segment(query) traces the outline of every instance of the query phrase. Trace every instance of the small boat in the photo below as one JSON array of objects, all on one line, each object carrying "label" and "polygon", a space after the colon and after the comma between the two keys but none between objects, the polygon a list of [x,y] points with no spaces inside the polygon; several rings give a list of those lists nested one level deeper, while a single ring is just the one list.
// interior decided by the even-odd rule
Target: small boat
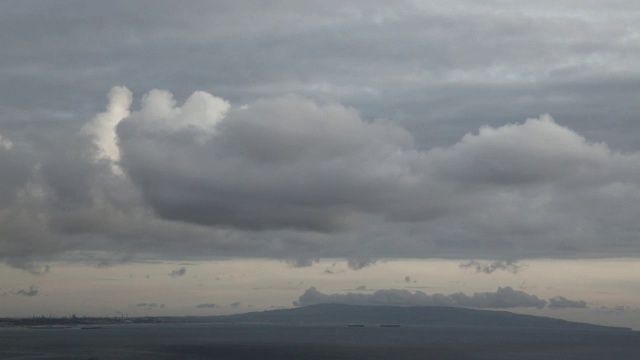
[{"label": "small boat", "polygon": [[400,327],[400,325],[398,324],[381,324],[380,327]]},{"label": "small boat", "polygon": [[348,327],[365,327],[365,325],[363,324],[348,324]]}]

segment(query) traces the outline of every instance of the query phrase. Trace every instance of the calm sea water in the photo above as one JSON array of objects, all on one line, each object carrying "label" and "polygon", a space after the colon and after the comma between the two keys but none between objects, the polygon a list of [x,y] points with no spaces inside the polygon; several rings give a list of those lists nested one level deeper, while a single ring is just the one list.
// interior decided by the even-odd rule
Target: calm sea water
[{"label": "calm sea water", "polygon": [[164,324],[160,325],[112,325],[92,330],[74,328],[58,329],[0,328],[0,359],[239,359],[564,359],[640,359],[640,333],[628,331],[561,330],[477,328],[447,328],[420,326],[389,328],[369,326],[363,328],[325,325],[309,326],[295,325]]}]

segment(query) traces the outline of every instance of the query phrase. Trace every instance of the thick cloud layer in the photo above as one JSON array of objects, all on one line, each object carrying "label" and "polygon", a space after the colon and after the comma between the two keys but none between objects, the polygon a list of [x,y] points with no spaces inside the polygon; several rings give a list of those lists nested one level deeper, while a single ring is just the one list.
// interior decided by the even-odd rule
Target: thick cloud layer
[{"label": "thick cloud layer", "polygon": [[546,115],[497,127],[484,126],[476,133],[470,132],[451,146],[420,150],[410,132],[388,121],[365,119],[356,109],[335,103],[321,103],[296,96],[262,99],[239,107],[206,92],[196,92],[180,105],[168,91],[153,90],[143,97],[140,108],[135,110],[130,90],[117,86],[110,91],[108,108],[71,133],[24,137],[18,142],[4,135],[0,155],[0,186],[2,233],[0,255],[13,265],[35,269],[29,257],[81,251],[148,253],[171,257],[220,255],[259,256],[305,259],[327,256],[352,258],[351,268],[365,267],[372,259],[395,256],[503,259],[485,267],[475,263],[466,264],[488,273],[497,269],[517,271],[512,259],[541,256],[561,257],[637,255],[640,228],[634,216],[640,209],[640,153],[612,151],[607,145],[590,141]]},{"label": "thick cloud layer", "polygon": [[503,288],[498,288],[496,292],[475,293],[471,296],[460,293],[446,295],[438,294],[429,295],[421,291],[411,292],[407,290],[390,289],[378,290],[370,294],[357,293],[335,294],[325,294],[313,287],[308,289],[294,302],[294,306],[303,306],[317,304],[336,303],[358,305],[382,305],[405,306],[443,306],[488,309],[500,309],[520,307],[528,307],[543,308],[547,303],[546,301],[522,291],[515,290],[508,286]]},{"label": "thick cloud layer", "polygon": [[[514,261],[523,257],[565,257],[638,256],[639,144],[640,80],[636,1],[578,2],[571,0],[527,2],[428,1],[274,1],[194,1],[187,4],[150,0],[83,3],[73,0],[60,0],[54,5],[14,1],[0,3],[0,69],[0,259],[35,273],[46,271],[34,261],[56,255],[106,264],[144,254],[172,257],[233,255],[304,259],[332,256],[353,259],[396,257],[436,257]],[[117,84],[112,90],[105,110],[104,93]]]},{"label": "thick cloud layer", "polygon": [[[551,252],[561,250],[591,251],[600,246],[605,236],[620,239],[620,246],[631,244],[638,230],[635,222],[626,210],[614,216],[607,210],[619,205],[630,210],[640,194],[637,180],[640,167],[640,155],[612,152],[605,144],[591,143],[570,129],[560,126],[548,115],[497,128],[484,127],[476,134],[469,134],[450,147],[421,151],[416,149],[411,134],[389,123],[364,121],[354,109],[334,104],[319,105],[308,100],[292,97],[264,100],[231,110],[225,118],[215,111],[210,111],[212,119],[203,121],[208,127],[196,130],[179,124],[190,120],[175,115],[171,126],[163,125],[162,120],[183,110],[167,96],[155,104],[159,110],[151,111],[146,103],[118,126],[123,167],[149,204],[161,218],[189,223],[242,230],[289,230],[328,232],[358,230],[370,219],[381,217],[383,222],[429,224],[433,235],[425,238],[446,248],[461,242],[480,245],[487,239],[528,251]],[[208,97],[211,109],[223,101]],[[451,221],[461,234],[451,234]],[[203,131],[209,137],[202,141]],[[622,228],[613,224],[625,223]]]},{"label": "thick cloud layer", "polygon": [[[411,187],[415,176],[412,172],[412,137],[406,131],[390,125],[378,123],[365,123],[354,110],[335,104],[319,105],[313,102],[295,97],[261,101],[233,110],[223,120],[215,109],[220,100],[214,97],[201,98],[202,107],[210,110],[199,113],[204,126],[200,128],[191,127],[188,108],[196,93],[180,108],[174,106],[170,96],[155,98],[152,106],[149,101],[143,103],[143,108],[121,123],[118,127],[123,167],[140,189],[146,200],[161,217],[206,225],[255,230],[289,228],[303,230],[332,231],[351,227],[361,213],[387,213],[400,217],[404,206],[402,190],[398,186]],[[174,113],[181,114],[165,122]]]}]

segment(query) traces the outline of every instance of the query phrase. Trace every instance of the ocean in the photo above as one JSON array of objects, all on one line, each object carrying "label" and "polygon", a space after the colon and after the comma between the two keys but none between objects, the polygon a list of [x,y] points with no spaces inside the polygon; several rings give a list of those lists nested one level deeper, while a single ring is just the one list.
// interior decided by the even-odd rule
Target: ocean
[{"label": "ocean", "polygon": [[83,329],[76,327],[60,329],[37,329],[18,327],[0,327],[0,358],[7,360],[30,359],[206,359],[446,359],[640,359],[640,333],[632,331],[572,330],[519,328],[410,326],[388,327],[375,326],[349,327],[344,325],[256,324],[121,324],[104,326],[94,329]]}]

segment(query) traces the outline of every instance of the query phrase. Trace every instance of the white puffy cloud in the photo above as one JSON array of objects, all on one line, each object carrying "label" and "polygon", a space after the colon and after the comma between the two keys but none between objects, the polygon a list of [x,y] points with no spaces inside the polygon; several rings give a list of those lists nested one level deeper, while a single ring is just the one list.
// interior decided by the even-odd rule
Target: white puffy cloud
[{"label": "white puffy cloud", "polygon": [[116,163],[120,160],[120,151],[117,142],[117,137],[115,130],[119,122],[123,119],[129,116],[132,102],[132,94],[130,90],[122,86],[117,86],[112,88],[108,95],[109,101],[106,111],[98,114],[93,118],[91,122],[87,123],[82,127],[81,131],[86,134],[92,137],[94,143],[97,148],[95,155],[96,160],[101,159],[106,159]]}]

